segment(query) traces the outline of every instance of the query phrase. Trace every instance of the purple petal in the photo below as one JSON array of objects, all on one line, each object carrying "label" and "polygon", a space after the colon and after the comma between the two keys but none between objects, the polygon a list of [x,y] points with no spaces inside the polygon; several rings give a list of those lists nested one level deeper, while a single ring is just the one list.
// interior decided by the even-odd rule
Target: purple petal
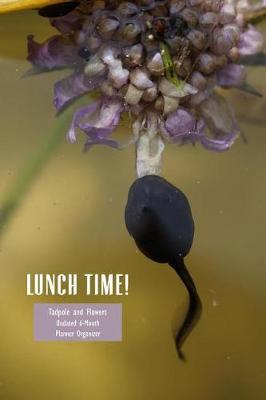
[{"label": "purple petal", "polygon": [[195,133],[196,121],[194,116],[188,111],[183,108],[179,108],[170,114],[169,114],[165,122],[165,129],[164,133],[168,134],[169,139],[176,143],[182,143],[188,140],[194,142],[195,140]]},{"label": "purple petal", "polygon": [[203,118],[205,122],[216,137],[221,136],[235,129],[237,125],[235,118],[232,111],[227,102],[223,97],[215,93],[214,93],[200,105],[199,109]]},{"label": "purple petal", "polygon": [[64,107],[71,101],[77,97],[87,92],[91,91],[95,89],[103,82],[105,78],[105,74],[101,74],[97,75],[92,78],[87,76],[82,72],[75,72],[69,76],[57,82],[54,86],[54,103],[58,112]]},{"label": "purple petal", "polygon": [[220,152],[222,152],[230,149],[230,148],[233,144],[236,138],[235,134],[233,132],[222,139],[213,139],[205,135],[201,137],[199,139],[202,145],[209,150]]},{"label": "purple petal", "polygon": [[212,137],[207,136],[206,131],[205,124],[203,120],[202,119],[198,121],[197,125],[198,135],[198,139],[203,146],[207,149],[212,151],[221,152],[228,150],[231,147],[234,142],[236,137],[234,131],[233,131],[226,135],[222,138],[218,139],[210,138]]},{"label": "purple petal", "polygon": [[54,18],[50,18],[50,24],[57,29],[60,33],[64,34],[68,34],[72,32],[80,29],[82,25],[82,18],[80,13],[74,10],[66,15],[61,17]]},{"label": "purple petal", "polygon": [[88,149],[91,145],[98,144],[106,144],[116,148],[120,146],[116,142],[107,138],[115,129],[120,121],[120,117],[123,107],[121,100],[117,97],[107,97],[102,100],[94,102],[87,106],[77,110],[73,117],[72,123],[67,136],[70,142],[74,143],[76,140],[76,130],[77,128],[83,131],[88,137],[88,139],[85,145],[85,149]]},{"label": "purple petal", "polygon": [[77,139],[76,136],[76,130],[75,130],[78,125],[79,121],[85,116],[90,115],[96,112],[100,107],[100,101],[97,101],[92,103],[87,106],[81,108],[76,111],[73,116],[71,125],[67,134],[68,139],[71,143],[75,143]]},{"label": "purple petal", "polygon": [[262,51],[264,46],[264,39],[262,34],[253,27],[253,26],[249,25],[248,29],[240,35],[240,40],[238,46],[238,48],[240,56],[245,56],[254,54],[258,53]]},{"label": "purple petal", "polygon": [[236,121],[231,109],[227,103],[224,98],[214,93],[212,96],[203,102],[200,106],[200,111],[205,123],[213,137],[206,136],[202,129],[200,132],[200,142],[207,148],[211,150],[219,151],[223,151],[229,149],[239,135],[239,128]]},{"label": "purple petal", "polygon": [[70,38],[65,38],[59,35],[53,37],[49,39],[45,42],[41,44],[35,41],[33,35],[29,35],[27,39],[28,39],[28,55],[27,60],[31,62],[35,66],[41,69],[52,70],[52,69],[74,65],[77,60],[77,51],[75,46],[73,42]]},{"label": "purple petal", "polygon": [[245,81],[246,75],[246,70],[244,66],[243,65],[233,64],[228,64],[225,68],[217,72],[217,82],[219,86],[228,87],[240,86]]},{"label": "purple petal", "polygon": [[105,97],[100,103],[100,107],[98,107],[98,110],[90,111],[86,116],[88,120],[83,122],[81,120],[78,124],[78,127],[82,130],[88,135],[92,135],[93,136],[95,132],[99,138],[103,138],[112,133],[117,126],[120,120],[120,115],[123,109],[122,103],[119,97]]},{"label": "purple petal", "polygon": [[[204,101],[200,107],[200,111],[204,118],[197,121],[193,115],[190,112],[183,108],[179,108],[168,116],[164,124],[161,123],[161,129],[162,133],[175,143],[179,144],[200,142],[207,149],[221,152],[229,149],[239,134],[239,130],[233,115],[223,98],[217,95],[213,95],[210,99]],[[208,135],[208,131],[213,134],[213,138]]]}]

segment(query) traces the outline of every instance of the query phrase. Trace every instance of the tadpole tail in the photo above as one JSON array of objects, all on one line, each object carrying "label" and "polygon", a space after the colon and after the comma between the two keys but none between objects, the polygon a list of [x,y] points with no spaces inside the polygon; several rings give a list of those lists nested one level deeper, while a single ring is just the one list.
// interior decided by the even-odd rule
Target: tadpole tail
[{"label": "tadpole tail", "polygon": [[176,347],[178,354],[179,358],[184,361],[186,360],[184,355],[181,349],[184,342],[201,316],[202,304],[196,288],[194,284],[193,280],[188,271],[184,263],[183,258],[177,258],[169,262],[169,264],[176,272],[186,287],[188,291],[189,295],[189,305],[187,313],[185,318],[177,334],[175,339]]}]

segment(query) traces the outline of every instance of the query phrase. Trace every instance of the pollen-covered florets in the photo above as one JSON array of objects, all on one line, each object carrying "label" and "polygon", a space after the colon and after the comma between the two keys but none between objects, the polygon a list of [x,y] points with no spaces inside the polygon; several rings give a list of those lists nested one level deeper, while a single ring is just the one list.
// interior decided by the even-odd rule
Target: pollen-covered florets
[{"label": "pollen-covered florets", "polygon": [[160,157],[165,140],[181,144],[187,142],[199,142],[208,149],[220,151],[228,149],[240,133],[232,111],[223,98],[215,92],[216,86],[244,88],[246,76],[245,68],[241,63],[241,58],[261,51],[263,47],[263,37],[253,26],[249,25],[245,17],[252,9],[249,1],[219,0],[141,0],[129,2],[111,0],[101,1],[82,2],[80,7],[66,16],[51,19],[51,23],[60,33],[41,45],[36,43],[30,35],[28,40],[29,54],[28,58],[37,68],[48,69],[69,66],[74,67],[74,73],[55,84],[55,103],[57,110],[62,110],[73,98],[97,88],[101,94],[100,100],[76,112],[68,137],[73,142],[76,138],[76,130],[80,129],[88,135],[86,147],[99,143],[105,143],[119,148],[118,143],[110,139],[110,135],[118,124],[120,116],[123,111],[129,112],[133,119],[132,123],[133,141],[138,142],[138,174],[157,173],[160,167]]}]

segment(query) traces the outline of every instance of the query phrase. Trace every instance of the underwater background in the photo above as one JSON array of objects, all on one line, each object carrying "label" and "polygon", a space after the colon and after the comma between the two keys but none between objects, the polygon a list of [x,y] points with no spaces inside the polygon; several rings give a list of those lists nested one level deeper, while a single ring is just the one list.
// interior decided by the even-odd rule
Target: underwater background
[{"label": "underwater background", "polygon": [[[83,154],[81,144],[71,145],[62,137],[57,149],[29,188],[21,205],[1,231],[0,254],[0,314],[1,318],[0,341],[0,399],[80,399],[123,400],[150,399],[259,400],[265,398],[266,386],[266,259],[265,255],[266,225],[266,131],[266,91],[265,68],[249,69],[249,82],[265,95],[262,99],[234,91],[226,94],[235,108],[238,119],[247,140],[247,145],[240,138],[228,152],[222,154],[209,152],[199,146],[167,146],[164,155],[163,176],[182,190],[190,200],[196,228],[195,240],[187,262],[203,302],[203,316],[183,347],[188,361],[185,365],[177,357],[172,332],[181,323],[188,304],[188,296],[181,282],[168,266],[156,264],[146,258],[137,250],[125,227],[124,212],[128,190],[135,177],[135,152],[133,147],[120,151],[98,146]],[[21,78],[31,68],[26,59],[26,36],[32,32],[40,42],[54,33],[47,20],[42,19],[33,11],[0,16],[0,114],[1,118],[0,175],[0,198],[2,202],[26,161],[31,159],[47,137],[67,128],[56,118],[52,98],[53,83],[59,78],[67,75],[68,71],[59,71]],[[123,302],[123,343],[39,343],[33,341],[33,302]],[[84,296],[81,291],[78,297],[26,297],[26,273],[130,273],[129,296],[118,297]],[[118,130],[120,135],[128,134],[129,124],[125,119]]]}]

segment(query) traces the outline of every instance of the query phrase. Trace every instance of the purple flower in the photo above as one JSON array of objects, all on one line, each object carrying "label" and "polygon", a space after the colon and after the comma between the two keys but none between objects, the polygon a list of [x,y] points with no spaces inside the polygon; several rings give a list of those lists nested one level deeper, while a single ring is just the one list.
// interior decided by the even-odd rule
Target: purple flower
[{"label": "purple flower", "polygon": [[172,142],[182,144],[186,142],[195,142],[197,134],[198,134],[197,129],[197,125],[195,117],[186,109],[180,107],[175,111],[168,115],[164,125],[165,130],[164,132],[169,138]]},{"label": "purple flower", "polygon": [[246,75],[246,69],[244,66],[236,64],[228,64],[226,67],[221,70],[217,72],[217,82],[219,86],[226,87],[236,87],[241,85],[245,81]]},{"label": "purple flower", "polygon": [[238,45],[238,49],[240,56],[245,56],[254,54],[258,53],[263,50],[264,43],[264,39],[262,34],[256,29],[251,25],[249,25],[248,29],[241,33],[240,38]]},{"label": "purple flower", "polygon": [[87,106],[77,110],[73,117],[72,123],[67,135],[68,139],[72,143],[76,142],[76,130],[79,129],[85,133],[88,137],[85,146],[86,149],[95,144],[106,144],[118,148],[119,144],[115,141],[108,138],[118,125],[123,107],[121,100],[116,97],[106,97],[101,100],[93,102]]},{"label": "purple flower", "polygon": [[[99,91],[99,100],[76,111],[68,135],[70,141],[75,143],[77,131],[82,131],[87,136],[86,149],[95,144],[105,144],[120,149],[131,143],[136,143],[140,164],[160,162],[160,150],[164,147],[162,141],[166,139],[176,144],[193,143],[200,143],[209,150],[220,151],[228,150],[240,133],[232,111],[223,98],[214,93],[217,86],[228,88],[237,87],[256,94],[246,81],[246,71],[243,57],[251,56],[261,51],[263,47],[263,37],[255,28],[247,23],[247,15],[254,13],[254,7],[250,1],[226,0],[222,1],[184,0],[167,0],[163,2],[154,0],[131,2],[116,2],[90,0],[87,5],[78,8],[63,17],[49,19],[51,24],[59,33],[40,45],[34,41],[33,36],[28,37],[28,60],[40,70],[49,70],[65,67],[72,68],[71,74],[55,83],[54,90],[54,103],[58,113],[78,97],[94,90]],[[117,126],[122,112],[127,112],[131,117],[133,137],[126,138],[121,145],[110,137]]]}]

